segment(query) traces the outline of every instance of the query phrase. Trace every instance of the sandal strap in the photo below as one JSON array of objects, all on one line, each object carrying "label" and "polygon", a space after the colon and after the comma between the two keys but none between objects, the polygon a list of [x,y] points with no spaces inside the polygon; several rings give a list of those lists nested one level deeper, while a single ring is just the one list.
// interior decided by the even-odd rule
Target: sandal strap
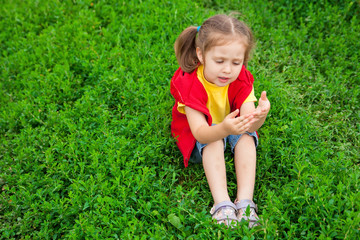
[{"label": "sandal strap", "polygon": [[236,205],[230,201],[224,201],[222,202],[221,202],[216,205],[211,209],[210,214],[213,215],[219,210],[222,208],[226,207],[230,207],[234,209],[235,212],[236,210]]},{"label": "sandal strap", "polygon": [[258,212],[258,209],[256,204],[251,200],[247,199],[244,199],[239,202],[237,202],[235,203],[236,207],[237,210],[244,209],[245,209],[249,206],[255,210],[255,212]]}]

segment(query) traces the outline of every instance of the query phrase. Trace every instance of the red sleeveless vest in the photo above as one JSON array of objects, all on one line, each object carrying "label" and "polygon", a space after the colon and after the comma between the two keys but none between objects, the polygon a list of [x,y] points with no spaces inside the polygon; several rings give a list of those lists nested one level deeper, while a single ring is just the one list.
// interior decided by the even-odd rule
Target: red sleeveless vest
[{"label": "red sleeveless vest", "polygon": [[[180,67],[178,68],[171,80],[170,87],[170,91],[175,100],[175,103],[172,110],[172,116],[171,131],[172,135],[176,140],[177,145],[183,156],[184,164],[187,168],[189,159],[196,142],[196,140],[192,134],[185,114],[181,113],[177,110],[178,102],[185,104],[185,105],[201,112],[205,115],[210,127],[212,123],[212,118],[206,105],[208,97],[205,89],[197,77],[197,69],[190,73],[183,72]],[[253,84],[254,80],[252,74],[243,66],[241,71],[237,79],[229,85],[228,91],[228,95],[231,111],[239,109],[251,92],[253,88]]]}]

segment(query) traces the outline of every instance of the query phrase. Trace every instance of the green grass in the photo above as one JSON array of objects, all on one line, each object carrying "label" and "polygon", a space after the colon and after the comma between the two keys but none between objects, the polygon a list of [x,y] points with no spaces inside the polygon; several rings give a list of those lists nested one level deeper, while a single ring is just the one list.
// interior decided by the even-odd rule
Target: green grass
[{"label": "green grass", "polygon": [[[360,1],[263,1],[136,1],[9,1],[1,1],[0,14],[1,71],[0,94],[0,239],[270,239],[358,239],[360,235],[360,195],[359,191],[360,127],[360,18]],[[260,131],[255,196],[262,220],[261,227],[249,230],[243,225],[235,229],[228,229],[214,224],[210,219],[211,195],[201,166],[197,165],[184,169],[181,156],[170,135],[171,109],[173,101],[169,91],[170,78],[177,67],[172,45],[180,32],[189,25],[199,25],[210,15],[240,11],[240,18],[250,25],[257,39],[257,46],[249,66],[255,78],[257,97],[261,90],[267,90],[272,107],[269,117]],[[231,156],[227,151],[228,178],[231,196],[235,197],[236,185]]]}]

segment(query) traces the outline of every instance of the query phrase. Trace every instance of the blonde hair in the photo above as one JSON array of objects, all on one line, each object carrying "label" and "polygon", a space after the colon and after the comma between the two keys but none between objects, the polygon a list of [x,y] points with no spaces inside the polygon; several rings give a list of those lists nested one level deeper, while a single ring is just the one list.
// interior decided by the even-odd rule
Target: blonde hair
[{"label": "blonde hair", "polygon": [[196,26],[191,26],[185,29],[179,36],[175,42],[174,47],[177,60],[182,70],[186,72],[191,72],[195,70],[200,62],[196,54],[196,48],[199,47],[204,56],[208,50],[215,46],[224,44],[227,42],[235,39],[242,40],[246,49],[244,59],[244,64],[246,67],[250,57],[250,53],[254,46],[255,42],[253,35],[249,27],[243,22],[233,17],[225,15],[216,15],[211,17],[204,22],[199,30]]}]

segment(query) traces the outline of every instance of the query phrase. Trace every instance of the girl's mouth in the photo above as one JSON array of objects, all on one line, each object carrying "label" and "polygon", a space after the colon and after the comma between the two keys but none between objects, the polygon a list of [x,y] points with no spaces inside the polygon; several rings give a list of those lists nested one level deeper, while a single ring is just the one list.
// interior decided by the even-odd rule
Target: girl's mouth
[{"label": "girl's mouth", "polygon": [[223,83],[226,83],[229,79],[230,78],[219,77],[219,81]]}]

